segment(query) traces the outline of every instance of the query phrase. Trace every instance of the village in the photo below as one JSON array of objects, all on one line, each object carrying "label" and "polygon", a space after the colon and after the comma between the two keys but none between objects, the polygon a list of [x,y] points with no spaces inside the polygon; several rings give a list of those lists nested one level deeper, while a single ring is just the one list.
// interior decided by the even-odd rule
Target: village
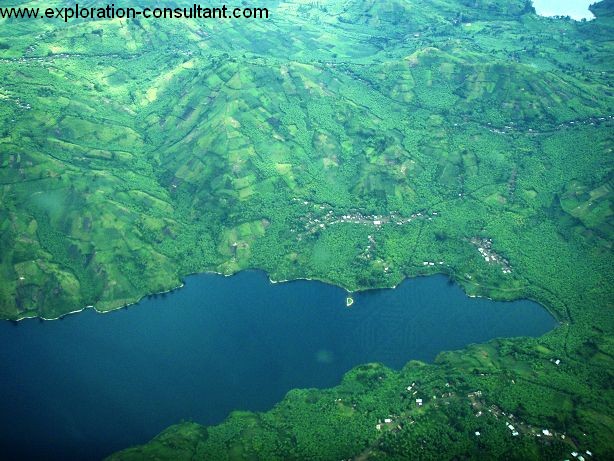
[{"label": "village", "polygon": [[[568,436],[564,433],[547,428],[536,428],[520,419],[511,413],[507,413],[494,404],[489,405],[485,400],[482,391],[478,390],[468,393],[465,398],[453,390],[450,383],[445,383],[446,391],[430,398],[426,397],[426,393],[433,393],[421,389],[416,382],[413,382],[403,390],[402,394],[409,396],[409,408],[400,415],[390,414],[377,420],[374,427],[377,432],[386,433],[390,432],[394,433],[402,430],[408,426],[419,424],[419,417],[427,409],[441,405],[450,405],[451,399],[466,398],[474,413],[474,418],[478,419],[490,416],[501,422],[506,428],[512,437],[520,437],[525,436],[543,439],[544,443],[557,439],[569,445],[571,458],[581,461],[585,461],[593,456],[593,452],[589,449],[580,450],[580,442]],[[473,436],[477,438],[484,436],[484,430],[480,429],[473,432]],[[558,366],[561,360],[552,361]],[[341,399],[336,400],[340,403]]]},{"label": "village", "polygon": [[[304,226],[304,234],[309,235],[325,229],[330,226],[341,224],[355,224],[375,227],[376,230],[385,225],[392,225],[401,226],[406,225],[416,220],[432,220],[439,215],[438,211],[429,213],[424,211],[415,212],[409,217],[402,216],[396,212],[385,215],[368,215],[356,210],[347,211],[342,214],[336,212],[330,204],[319,204],[294,197],[292,202],[298,202],[309,209],[302,217],[301,220]],[[294,232],[301,234],[298,229],[293,229]]]},{"label": "village", "polygon": [[474,245],[487,263],[494,265],[499,265],[501,269],[504,274],[511,274],[512,270],[509,261],[498,254],[493,250],[493,243],[492,239],[486,238],[479,238],[475,237],[470,240],[470,243]]},{"label": "village", "polygon": [[585,119],[579,119],[560,123],[551,129],[543,131],[531,128],[524,129],[517,126],[515,122],[511,121],[506,125],[501,128],[495,128],[489,122],[487,125],[488,130],[493,133],[500,134],[525,133],[535,135],[540,134],[549,133],[555,129],[571,128],[579,126],[595,126],[607,121],[610,121],[614,119],[614,115],[606,115],[608,116],[594,117],[589,117]]}]

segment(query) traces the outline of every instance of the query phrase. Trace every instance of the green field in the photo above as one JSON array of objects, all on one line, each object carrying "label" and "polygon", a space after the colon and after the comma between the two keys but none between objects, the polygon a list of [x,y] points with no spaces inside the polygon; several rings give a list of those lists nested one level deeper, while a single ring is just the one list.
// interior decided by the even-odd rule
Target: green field
[{"label": "green field", "polygon": [[[354,290],[395,286],[407,277],[445,272],[470,294],[500,299],[532,298],[543,304],[561,321],[561,327],[539,339],[500,340],[441,355],[433,365],[411,363],[399,373],[372,364],[354,369],[336,389],[292,391],[273,411],[261,414],[236,413],[220,426],[204,428],[190,422],[169,429],[149,444],[117,454],[116,459],[162,458],[175,459],[379,459],[467,459],[567,459],[573,451],[607,459],[614,453],[614,260],[611,253],[614,233],[614,0],[605,0],[592,8],[598,19],[588,22],[537,17],[525,0],[328,0],[270,0],[270,20],[80,21],[0,20],[0,317],[13,320],[33,316],[55,318],[90,305],[105,312],[179,285],[186,274],[208,271],[230,274],[246,268],[262,268],[275,280],[315,278]],[[418,408],[406,389],[414,381],[425,404]],[[502,421],[517,425],[517,437]]]}]

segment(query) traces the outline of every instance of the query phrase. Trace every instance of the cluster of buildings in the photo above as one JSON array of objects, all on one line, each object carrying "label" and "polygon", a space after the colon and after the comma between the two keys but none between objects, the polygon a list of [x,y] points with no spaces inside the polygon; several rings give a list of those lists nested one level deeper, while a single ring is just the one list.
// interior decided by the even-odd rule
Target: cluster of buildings
[{"label": "cluster of buildings", "polygon": [[[555,126],[557,129],[585,125],[589,125],[593,126],[600,123],[614,119],[614,115],[607,115],[609,116],[595,117],[589,117],[585,119],[580,119],[573,121],[569,121],[561,123]],[[489,131],[498,134],[507,134],[521,132],[525,131],[525,130],[518,127],[514,122],[510,122],[502,128],[496,128],[492,127],[490,122],[487,124]],[[531,128],[527,128],[525,132],[538,134],[540,130],[535,130]]]},{"label": "cluster of buildings", "polygon": [[508,260],[502,257],[495,252],[492,248],[493,243],[492,239],[486,238],[479,238],[473,237],[470,241],[477,249],[481,255],[484,259],[486,263],[492,264],[496,264],[500,266],[504,274],[510,274],[512,271]]},{"label": "cluster of buildings", "polygon": [[432,212],[429,216],[427,213],[417,212],[408,217],[403,217],[398,212],[393,212],[387,215],[376,214],[368,215],[356,210],[347,212],[340,216],[334,211],[332,206],[328,204],[318,204],[305,200],[294,197],[292,200],[306,206],[313,208],[315,212],[309,212],[303,218],[305,225],[305,230],[309,233],[313,233],[332,225],[346,223],[374,226],[378,228],[386,224],[403,225],[407,224],[417,219],[426,219],[431,220],[438,215],[438,212]]}]

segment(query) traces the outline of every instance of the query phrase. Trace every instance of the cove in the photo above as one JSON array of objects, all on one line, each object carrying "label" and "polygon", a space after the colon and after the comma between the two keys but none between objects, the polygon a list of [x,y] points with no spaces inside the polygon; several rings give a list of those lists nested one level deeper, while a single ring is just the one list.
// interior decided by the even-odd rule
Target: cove
[{"label": "cove", "polygon": [[271,284],[263,273],[248,271],[229,278],[210,274],[188,277],[184,288],[168,295],[151,298],[129,308],[102,315],[89,310],[50,323],[31,319],[15,324],[0,322],[2,380],[0,386],[0,448],[4,459],[97,459],[123,448],[145,442],[165,428],[184,419],[210,425],[220,422],[233,410],[267,410],[293,388],[336,386],[343,374],[356,365],[377,361],[399,370],[410,359],[432,361],[438,353],[498,337],[539,336],[555,327],[556,321],[542,306],[530,301],[502,302],[469,298],[443,275],[407,280],[394,290],[377,290],[354,294],[355,305],[346,309],[346,291],[314,280]]}]

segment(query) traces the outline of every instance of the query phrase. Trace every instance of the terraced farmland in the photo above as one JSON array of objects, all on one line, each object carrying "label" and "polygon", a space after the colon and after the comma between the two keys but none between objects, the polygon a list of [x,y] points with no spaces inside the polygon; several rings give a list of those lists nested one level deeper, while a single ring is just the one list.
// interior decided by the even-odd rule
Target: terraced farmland
[{"label": "terraced farmland", "polygon": [[[585,22],[537,17],[527,1],[477,0],[376,0],[342,1],[270,0],[271,19],[260,21],[2,21],[0,29],[0,316],[9,320],[33,316],[56,318],[89,305],[106,312],[177,286],[188,273],[214,271],[229,274],[248,268],[264,269],[276,280],[307,278],[324,280],[352,290],[394,286],[407,277],[445,272],[470,294],[506,300],[527,297],[541,301],[561,322],[561,327],[538,341],[510,340],[442,356],[437,366],[402,371],[436,381],[453,374],[462,393],[480,385],[491,404],[588,441],[597,453],[612,453],[612,282],[614,97],[612,86],[614,2],[605,0],[593,7],[597,20]],[[241,443],[240,456],[299,458],[312,454],[312,441],[297,440],[280,420],[302,414],[324,432],[340,430],[343,419],[328,406],[316,417],[313,406],[325,395],[357,394],[385,408],[393,391],[355,383],[356,370],[340,388],[320,394],[294,393],[271,414],[239,416],[211,432],[207,443]],[[322,439],[326,449],[338,456],[398,454],[419,442],[417,436],[380,437],[361,419],[343,447],[336,436]],[[430,405],[423,415],[433,424],[422,435],[431,441],[437,431],[453,434],[449,421],[466,421],[464,402],[454,401],[447,412]],[[563,456],[567,443],[542,446],[537,438],[518,452],[528,456]],[[163,444],[177,436],[198,441],[207,431],[187,426],[164,435]],[[502,435],[488,446],[494,457],[506,455],[510,442]],[[538,397],[555,380],[565,403]],[[547,369],[553,357],[565,357],[566,368]],[[525,379],[522,392],[503,384]],[[284,439],[283,451],[270,451],[274,440]],[[253,430],[267,440],[259,445],[250,438]]]}]

